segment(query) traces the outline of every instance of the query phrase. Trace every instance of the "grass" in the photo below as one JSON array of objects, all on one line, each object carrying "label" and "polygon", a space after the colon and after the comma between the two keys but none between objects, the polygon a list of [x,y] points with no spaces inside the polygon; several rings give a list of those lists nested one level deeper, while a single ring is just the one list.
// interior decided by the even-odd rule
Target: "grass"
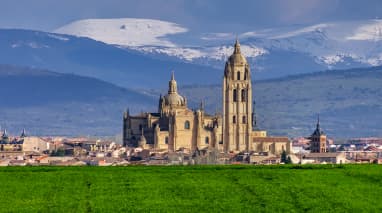
[{"label": "grass", "polygon": [[319,166],[200,166],[184,167],[180,166],[162,167],[35,167],[10,167],[0,168],[0,211],[9,212],[144,212],[150,211],[159,212],[382,212],[382,204],[379,198],[382,192],[382,167],[377,165],[351,165],[341,166],[321,165]]}]

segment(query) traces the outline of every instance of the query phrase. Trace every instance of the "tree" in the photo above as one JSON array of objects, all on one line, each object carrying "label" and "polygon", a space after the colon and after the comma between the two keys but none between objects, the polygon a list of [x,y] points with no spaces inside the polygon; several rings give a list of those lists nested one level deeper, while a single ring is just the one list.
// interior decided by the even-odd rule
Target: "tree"
[{"label": "tree", "polygon": [[284,149],[281,155],[281,162],[286,164],[290,164],[291,162],[291,160],[290,155],[289,157]]},{"label": "tree", "polygon": [[58,148],[57,150],[53,150],[51,154],[51,156],[62,156],[60,157],[65,156],[65,150],[62,148]]}]

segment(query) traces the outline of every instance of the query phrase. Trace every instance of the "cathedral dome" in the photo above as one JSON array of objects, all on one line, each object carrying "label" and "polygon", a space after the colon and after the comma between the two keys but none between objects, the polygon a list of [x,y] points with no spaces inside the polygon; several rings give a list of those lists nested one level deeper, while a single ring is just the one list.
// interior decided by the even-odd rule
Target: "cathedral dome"
[{"label": "cathedral dome", "polygon": [[172,73],[171,79],[169,82],[169,87],[168,94],[164,96],[164,104],[167,106],[173,106],[171,107],[178,106],[185,106],[185,98],[178,94],[177,91],[177,84],[174,77],[174,73]]},{"label": "cathedral dome", "polygon": [[232,64],[246,64],[247,62],[245,58],[242,54],[232,54],[229,58],[229,62]]},{"label": "cathedral dome", "polygon": [[164,97],[165,101],[166,106],[167,105],[174,106],[180,106],[184,105],[184,98],[180,95],[176,93],[173,93],[169,94]]},{"label": "cathedral dome", "polygon": [[234,47],[234,51],[233,54],[228,58],[230,59],[228,59],[231,64],[246,64],[247,62],[245,57],[241,54],[240,45],[237,39]]}]

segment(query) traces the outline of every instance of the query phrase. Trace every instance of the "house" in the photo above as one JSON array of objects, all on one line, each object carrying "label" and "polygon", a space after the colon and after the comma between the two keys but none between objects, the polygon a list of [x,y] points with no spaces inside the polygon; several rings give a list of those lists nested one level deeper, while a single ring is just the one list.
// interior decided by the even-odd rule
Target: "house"
[{"label": "house", "polygon": [[336,153],[312,153],[304,154],[302,157],[302,163],[306,162],[321,163],[327,163],[340,164],[348,162],[344,153],[334,152]]}]

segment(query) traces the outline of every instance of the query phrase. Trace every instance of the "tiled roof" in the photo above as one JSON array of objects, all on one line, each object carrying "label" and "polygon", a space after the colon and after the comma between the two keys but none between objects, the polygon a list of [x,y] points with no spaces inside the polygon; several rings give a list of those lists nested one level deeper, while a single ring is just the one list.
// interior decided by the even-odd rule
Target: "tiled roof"
[{"label": "tiled roof", "polygon": [[252,141],[255,142],[289,142],[289,138],[287,137],[253,137]]},{"label": "tiled roof", "polygon": [[343,154],[341,153],[307,153],[309,154],[304,154],[304,158],[313,158],[328,157],[336,157]]}]

